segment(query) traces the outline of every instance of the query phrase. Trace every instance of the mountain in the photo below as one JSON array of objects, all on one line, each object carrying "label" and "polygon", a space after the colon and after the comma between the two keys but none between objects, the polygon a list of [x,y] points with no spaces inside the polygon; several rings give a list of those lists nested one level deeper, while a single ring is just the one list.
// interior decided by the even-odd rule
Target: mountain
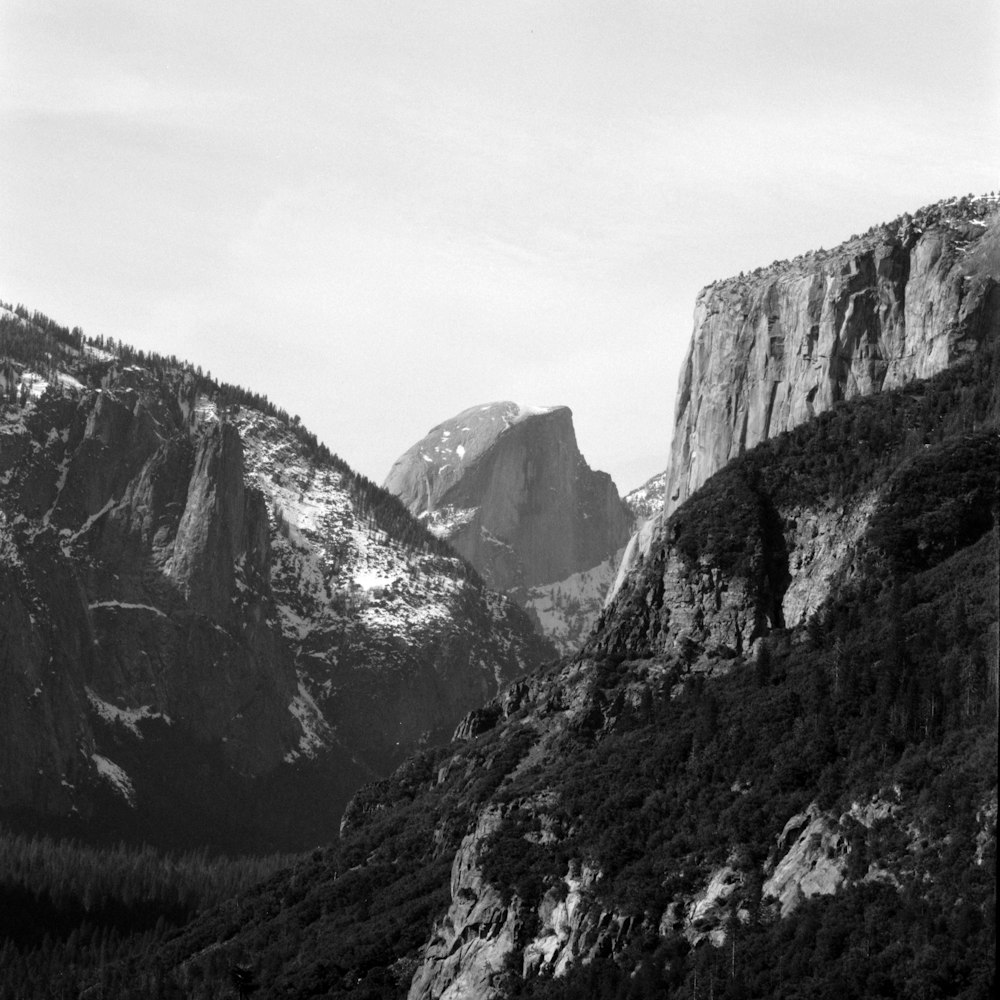
[{"label": "mountain", "polygon": [[416,751],[389,776],[360,789],[345,812],[340,838],[247,885],[248,873],[231,872],[234,893],[225,900],[207,885],[200,904],[176,915],[161,892],[144,915],[146,932],[121,933],[93,896],[93,882],[67,873],[57,894],[46,896],[31,862],[53,847],[18,847],[19,868],[0,909],[21,919],[56,912],[61,931],[5,951],[0,973],[14,995],[37,995],[38,978],[85,995],[206,997],[253,990],[270,997],[438,998],[705,997],[995,996],[998,656],[1000,531],[1000,337],[990,322],[977,346],[931,377],[842,401],[734,457],[675,510],[652,520],[648,545],[579,652],[517,678],[460,722],[450,743]]},{"label": "mountain", "polygon": [[[730,460],[761,441],[795,427],[840,401],[900,386],[940,371],[996,333],[1000,322],[1000,218],[995,197],[948,199],[873,228],[829,250],[815,251],[709,285],[697,296],[693,334],[681,371],[669,461],[662,493],[668,514]],[[630,540],[609,595],[613,596],[649,542],[649,531]]]},{"label": "mountain", "polygon": [[1000,468],[1000,338],[990,320],[976,346],[934,376],[840,402],[736,456],[674,510],[653,522],[650,544],[580,651],[514,682],[462,721],[451,744],[414,754],[391,777],[360,790],[346,811],[341,839],[230,903],[203,913],[156,950],[163,985],[206,996],[234,969],[275,997],[474,997],[902,996],[985,997],[995,994],[995,946]]},{"label": "mountain", "polygon": [[509,681],[552,655],[519,607],[487,589],[473,569],[412,519],[396,500],[354,472],[286,414],[251,393],[218,384],[179,362],[90,341],[37,314],[6,309],[0,318],[2,417],[0,421],[0,650],[0,815],[26,829],[46,828],[179,846],[209,844],[231,848],[299,848],[331,838],[350,794],[363,782],[388,773],[417,746],[446,737],[459,719]]},{"label": "mountain", "polygon": [[649,519],[659,513],[664,506],[667,472],[663,471],[653,476],[640,486],[628,493],[623,499],[638,521]]},{"label": "mountain", "polygon": [[564,652],[574,649],[591,628],[613,572],[600,564],[616,560],[631,531],[632,517],[607,473],[590,470],[577,445],[569,407],[532,407],[503,402],[472,407],[435,427],[395,462],[384,485],[439,538],[445,539],[477,569],[489,585],[509,594],[532,610],[542,630]]},{"label": "mountain", "polygon": [[639,552],[647,549],[654,516],[663,510],[667,472],[660,472],[621,499],[633,515],[633,530],[627,546],[618,549],[599,564],[555,583],[533,587],[529,591],[525,606],[537,621],[543,634],[550,639],[563,656],[577,651],[589,636],[610,596],[616,592]]}]

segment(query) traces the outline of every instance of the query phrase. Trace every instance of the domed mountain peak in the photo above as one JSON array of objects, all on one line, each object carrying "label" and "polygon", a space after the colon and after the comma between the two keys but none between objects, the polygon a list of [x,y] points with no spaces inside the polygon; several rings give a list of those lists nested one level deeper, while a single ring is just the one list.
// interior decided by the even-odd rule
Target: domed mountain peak
[{"label": "domed mountain peak", "polygon": [[485,453],[495,446],[500,437],[524,422],[553,417],[566,423],[573,438],[571,409],[564,406],[532,406],[509,401],[500,401],[470,407],[434,427],[395,462],[385,482],[385,489],[398,495],[415,515],[419,516],[436,510],[447,493]]},{"label": "domed mountain peak", "polygon": [[608,474],[591,470],[578,449],[570,407],[527,405],[504,401],[471,407],[436,426],[395,462],[384,485],[437,535],[449,541],[495,588],[524,596],[527,588],[558,581],[600,563],[624,544],[632,519]]}]

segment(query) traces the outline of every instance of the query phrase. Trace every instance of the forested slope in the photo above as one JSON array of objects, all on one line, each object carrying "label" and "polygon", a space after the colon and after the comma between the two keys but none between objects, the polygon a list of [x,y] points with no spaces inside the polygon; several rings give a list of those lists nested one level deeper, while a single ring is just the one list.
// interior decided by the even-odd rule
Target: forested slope
[{"label": "forested slope", "polygon": [[[741,629],[705,617],[698,628],[671,626],[685,601],[650,592],[666,572],[655,556],[637,573],[583,653],[517,683],[462,725],[463,741],[414,757],[391,778],[357,795],[341,840],[243,900],[237,918],[230,905],[197,919],[159,952],[171,983],[202,997],[223,984],[228,964],[250,961],[255,979],[270,996],[436,997],[462,990],[481,996],[989,996],[994,978],[997,659],[997,363],[994,343],[978,355],[926,382],[845,404],[757,449],[718,475],[662,525],[661,546],[721,585],[722,609],[735,591],[755,609],[741,650],[730,642]],[[771,517],[787,501],[863,511],[863,522],[817,608],[802,607],[800,624],[774,622],[774,542],[799,530]]]}]

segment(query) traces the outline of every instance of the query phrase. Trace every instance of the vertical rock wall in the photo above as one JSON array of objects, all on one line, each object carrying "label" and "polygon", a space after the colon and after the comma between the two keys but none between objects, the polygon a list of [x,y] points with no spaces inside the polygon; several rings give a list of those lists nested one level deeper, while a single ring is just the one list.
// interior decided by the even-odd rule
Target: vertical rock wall
[{"label": "vertical rock wall", "polygon": [[799,424],[841,400],[899,386],[942,370],[1000,327],[1000,222],[994,208],[980,218],[962,217],[957,207],[951,216],[939,209],[935,221],[905,220],[894,233],[884,229],[836,248],[708,286],[697,298],[693,336],[681,373],[666,493],[666,511],[671,512],[726,462],[755,444]]}]

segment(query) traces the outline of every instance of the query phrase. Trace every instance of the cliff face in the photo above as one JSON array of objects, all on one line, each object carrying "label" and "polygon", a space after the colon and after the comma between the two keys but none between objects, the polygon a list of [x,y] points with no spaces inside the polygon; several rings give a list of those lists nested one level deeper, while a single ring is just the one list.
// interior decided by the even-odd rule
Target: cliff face
[{"label": "cliff face", "polygon": [[4,460],[5,556],[2,567],[10,592],[5,603],[5,681],[24,693],[3,699],[8,713],[0,807],[89,816],[100,799],[99,788],[136,808],[136,787],[118,760],[134,756],[135,746],[118,746],[126,733],[141,741],[140,721],[155,719],[161,727],[181,726],[192,744],[220,745],[226,768],[248,779],[274,769],[296,742],[298,728],[287,707],[296,687],[293,666],[272,619],[267,516],[262,495],[244,484],[242,443],[234,428],[217,425],[199,432],[192,429],[178,404],[152,380],[133,370],[107,374],[100,390],[53,391],[6,411],[0,453]]},{"label": "cliff face", "polygon": [[566,407],[534,408],[506,402],[474,407],[437,426],[395,463],[384,485],[439,537],[446,540],[477,569],[489,586],[508,594],[528,609],[540,632],[563,654],[575,651],[592,628],[634,518],[607,474],[591,470],[578,449],[570,410]]},{"label": "cliff face", "polygon": [[974,349],[1000,327],[1000,222],[993,203],[981,202],[978,208],[947,204],[839,246],[709,286],[697,298],[693,336],[681,373],[666,491],[667,512],[673,510],[728,461],[759,442],[799,424],[841,400],[903,385],[911,379],[928,377]]},{"label": "cliff face", "polygon": [[630,529],[630,515],[608,474],[591,470],[578,449],[569,408],[530,408],[507,402],[471,408],[433,429],[394,464],[384,486],[400,497],[413,514],[424,519],[437,535],[448,540],[497,590],[523,594],[526,588],[558,581],[597,565],[623,545]]}]

